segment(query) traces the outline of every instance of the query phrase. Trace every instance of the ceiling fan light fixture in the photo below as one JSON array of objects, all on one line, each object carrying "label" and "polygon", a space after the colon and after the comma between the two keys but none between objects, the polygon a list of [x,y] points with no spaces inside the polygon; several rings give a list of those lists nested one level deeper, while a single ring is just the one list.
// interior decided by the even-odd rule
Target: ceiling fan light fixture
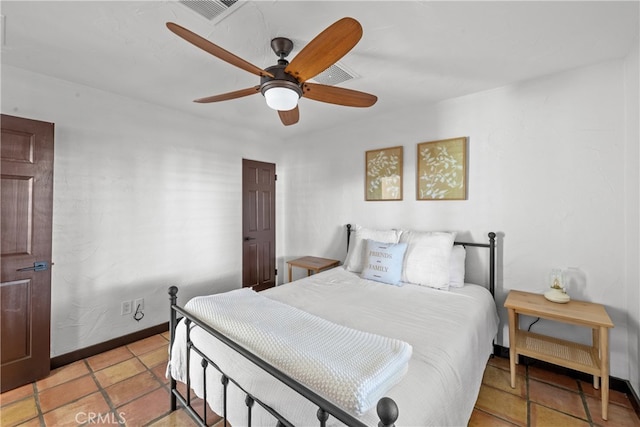
[{"label": "ceiling fan light fixture", "polygon": [[274,87],[265,91],[264,95],[267,105],[274,110],[283,111],[288,111],[293,109],[297,106],[299,95],[294,90],[284,87]]},{"label": "ceiling fan light fixture", "polygon": [[271,108],[278,111],[288,111],[297,107],[298,101],[302,94],[302,92],[298,85],[288,81],[272,81],[262,87],[262,92],[265,98],[267,105]]}]

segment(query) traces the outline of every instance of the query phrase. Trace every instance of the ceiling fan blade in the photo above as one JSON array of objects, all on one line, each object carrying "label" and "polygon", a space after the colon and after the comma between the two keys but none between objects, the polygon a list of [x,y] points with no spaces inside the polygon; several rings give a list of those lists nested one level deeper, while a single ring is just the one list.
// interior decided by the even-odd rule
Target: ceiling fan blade
[{"label": "ceiling fan blade", "polygon": [[255,86],[253,87],[244,89],[232,92],[222,94],[203,98],[197,99],[193,102],[202,103],[209,103],[222,101],[234,99],[251,95],[260,92],[260,86]]},{"label": "ceiling fan blade", "polygon": [[359,22],[352,18],[346,17],[339,20],[327,28],[306,45],[290,62],[285,69],[286,72],[294,76],[301,82],[308,80],[330,67],[352,49],[358,42],[362,36],[362,28]]},{"label": "ceiling fan blade", "polygon": [[282,122],[285,126],[293,125],[299,121],[299,109],[297,105],[294,109],[287,111],[278,111],[279,116]]},{"label": "ceiling fan blade", "polygon": [[274,77],[272,74],[252,64],[216,45],[204,38],[177,24],[171,22],[167,22],[166,25],[168,29],[185,40],[205,51],[232,65],[259,76],[265,76]]},{"label": "ceiling fan blade", "polygon": [[375,104],[377,100],[376,96],[366,93],[349,89],[320,84],[308,83],[303,83],[303,97],[318,101],[334,104],[353,107],[369,107]]}]

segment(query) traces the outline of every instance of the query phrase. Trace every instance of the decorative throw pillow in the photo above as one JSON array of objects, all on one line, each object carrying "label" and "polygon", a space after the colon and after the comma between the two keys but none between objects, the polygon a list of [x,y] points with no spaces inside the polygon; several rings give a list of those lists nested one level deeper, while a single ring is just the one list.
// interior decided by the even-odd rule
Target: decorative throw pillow
[{"label": "decorative throw pillow", "polygon": [[441,289],[448,290],[450,278],[449,265],[452,248],[455,237],[455,233],[449,232],[430,232],[406,231],[400,235],[400,242],[408,245],[405,256],[402,280],[408,282],[420,285]]},{"label": "decorative throw pillow", "polygon": [[365,257],[365,245],[368,238],[379,242],[388,243],[397,243],[399,238],[400,232],[395,230],[377,230],[356,226],[355,237],[352,236],[348,253],[345,264],[347,270],[357,273],[361,273],[364,267]]},{"label": "decorative throw pillow", "polygon": [[453,287],[460,288],[464,286],[465,280],[465,268],[466,250],[464,246],[460,245],[453,245],[450,258],[450,286]]},{"label": "decorative throw pillow", "polygon": [[398,285],[401,280],[404,255],[407,248],[407,243],[385,243],[367,239],[365,244],[366,250],[364,267],[362,273],[363,278],[377,281],[394,285]]}]

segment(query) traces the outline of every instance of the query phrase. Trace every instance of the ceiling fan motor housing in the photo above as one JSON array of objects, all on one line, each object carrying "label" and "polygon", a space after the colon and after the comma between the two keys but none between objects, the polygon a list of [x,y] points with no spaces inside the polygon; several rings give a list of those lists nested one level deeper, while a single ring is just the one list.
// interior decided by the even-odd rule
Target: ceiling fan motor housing
[{"label": "ceiling fan motor housing", "polygon": [[276,87],[281,87],[293,90],[301,97],[303,93],[299,81],[294,77],[284,71],[287,64],[285,63],[266,68],[265,71],[270,73],[275,77],[265,76],[261,76],[260,89],[261,93],[264,95],[267,90]]},{"label": "ceiling fan motor housing", "polygon": [[293,43],[290,39],[282,37],[277,37],[271,40],[271,47],[274,52],[278,57],[282,59],[288,56],[291,51],[292,51],[293,47]]}]

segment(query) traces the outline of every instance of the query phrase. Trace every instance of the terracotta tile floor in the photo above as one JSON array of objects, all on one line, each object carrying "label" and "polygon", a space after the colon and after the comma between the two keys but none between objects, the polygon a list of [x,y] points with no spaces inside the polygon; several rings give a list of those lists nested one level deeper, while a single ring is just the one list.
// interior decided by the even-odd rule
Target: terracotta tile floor
[{"label": "terracotta tile floor", "polygon": [[[149,426],[194,426],[195,424],[183,409],[169,413],[169,386],[164,374],[167,358],[168,333],[158,335],[76,362],[53,371],[49,377],[0,395],[0,425],[4,427],[17,426],[59,426],[92,425]],[[544,427],[603,426],[640,426],[640,420],[626,395],[611,390],[608,422],[600,418],[599,391],[593,389],[591,384],[539,367],[535,363],[529,366],[518,365],[517,388],[511,389],[508,359],[495,357],[488,361],[482,385],[469,426],[539,426]],[[223,424],[213,417],[216,427]]]},{"label": "terracotta tile floor", "polygon": [[[164,375],[167,361],[168,333],[164,333],[82,360],[55,370],[46,378],[0,395],[0,426],[74,426],[78,425],[93,426],[197,426],[183,409],[173,413],[169,411],[169,384]],[[209,418],[217,422],[220,418]]]},{"label": "terracotta tile floor", "polygon": [[511,389],[510,384],[509,359],[496,357],[490,359],[485,370],[482,386],[470,421],[468,426],[484,426],[571,427],[640,426],[640,419],[634,410],[631,402],[626,394],[610,389],[609,416],[607,421],[602,420],[601,413],[600,391],[593,388],[592,383],[588,383],[564,374],[562,368],[544,369],[540,367],[541,363],[534,362],[528,366],[521,364],[517,366],[516,389]]}]

